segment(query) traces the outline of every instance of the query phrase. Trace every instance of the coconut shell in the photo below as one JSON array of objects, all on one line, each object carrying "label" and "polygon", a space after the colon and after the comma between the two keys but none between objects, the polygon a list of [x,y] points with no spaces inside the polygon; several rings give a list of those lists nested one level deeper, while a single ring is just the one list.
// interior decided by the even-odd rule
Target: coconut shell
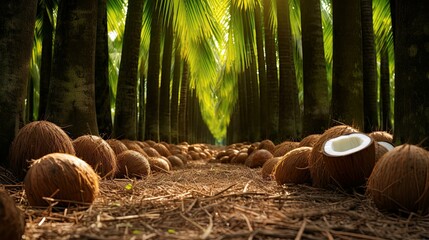
[{"label": "coconut shell", "polygon": [[373,171],[368,180],[367,193],[374,202],[379,210],[392,212],[405,211],[423,214],[429,213],[429,153],[424,149],[414,145],[405,144],[396,147],[382,156],[374,167]]},{"label": "coconut shell", "polygon": [[273,153],[274,157],[281,157],[285,155],[288,152],[298,147],[299,146],[299,142],[287,141],[285,141],[277,145],[276,146]]},{"label": "coconut shell", "polygon": [[368,135],[376,141],[381,141],[391,143],[393,143],[393,138],[392,134],[389,133],[385,131],[375,131],[368,134]]},{"label": "coconut shell", "polygon": [[161,156],[168,157],[172,155],[168,148],[164,145],[160,143],[156,143],[153,147],[153,149],[155,149]]},{"label": "coconut shell", "polygon": [[253,168],[262,167],[265,162],[269,159],[273,157],[273,154],[267,150],[263,149],[260,149],[253,151],[248,157],[245,162],[245,165],[251,168]]},{"label": "coconut shell", "polygon": [[172,169],[177,169],[182,168],[184,167],[184,163],[183,162],[178,156],[172,155],[168,157],[167,158],[171,164],[172,165]]},{"label": "coconut shell", "polygon": [[153,148],[151,147],[147,147],[143,149],[143,150],[149,158],[150,157],[161,157],[161,154]]},{"label": "coconut shell", "polygon": [[259,144],[257,149],[263,149],[267,150],[272,153],[274,153],[275,145],[271,140],[266,139],[266,140],[261,141],[260,144]]},{"label": "coconut shell", "polygon": [[93,135],[84,135],[75,139],[73,142],[74,147],[76,151],[76,156],[82,159],[92,166],[95,171],[103,178],[112,178],[115,176],[117,169],[116,158],[116,154],[110,146],[105,140],[100,137]]},{"label": "coconut shell", "polygon": [[30,164],[31,160],[37,159],[47,154],[56,152],[67,153],[74,155],[75,151],[71,140],[67,134],[59,127],[53,123],[46,121],[36,121],[28,124],[19,130],[10,147],[9,156],[9,162],[11,171],[19,180],[23,180]]},{"label": "coconut shell", "polygon": [[375,162],[377,162],[384,154],[388,152],[388,149],[382,145],[377,142],[375,145]]},{"label": "coconut shell", "polygon": [[[347,135],[347,138],[351,137],[352,139],[360,136],[365,138],[369,144],[362,149],[355,151],[356,147],[350,149],[350,153],[344,154],[345,150],[339,151],[340,155],[333,155],[325,151],[324,147],[327,142],[334,141],[338,138],[332,138],[325,142],[323,149],[323,160],[332,179],[338,186],[344,189],[364,186],[373,169],[375,162],[375,143],[373,139],[364,134],[354,133]],[[343,136],[339,136],[340,138],[344,138]]]},{"label": "coconut shell", "polygon": [[4,189],[0,189],[0,235],[2,239],[15,240],[21,240],[23,235],[25,231],[25,222],[24,217],[20,209],[16,205],[14,201]]},{"label": "coconut shell", "polygon": [[151,169],[152,172],[166,172],[170,171],[170,165],[167,159],[165,159],[161,157],[149,157],[148,159]]},{"label": "coconut shell", "polygon": [[273,174],[273,170],[277,163],[280,161],[281,157],[274,157],[270,159],[269,159],[263,164],[261,173],[263,178],[268,180],[272,180],[274,179]]},{"label": "coconut shell", "polygon": [[99,192],[99,177],[90,165],[77,157],[68,154],[60,153],[53,153],[44,156],[32,163],[24,180],[24,187],[28,201],[31,206],[49,206],[50,202],[43,198],[53,198],[55,202],[59,203],[54,206],[63,207],[67,207],[77,205],[87,206],[93,203]]},{"label": "coconut shell", "polygon": [[246,160],[248,157],[248,156],[247,152],[239,152],[232,160],[231,158],[231,163],[234,164],[244,164]]},{"label": "coconut shell", "polygon": [[312,147],[300,147],[292,150],[282,157],[274,167],[273,172],[274,180],[280,185],[288,183],[301,184],[307,183],[311,183],[311,179],[310,172],[308,166],[308,160],[310,156],[312,151]]},{"label": "coconut shell", "polygon": [[127,147],[123,142],[119,141],[121,140],[113,139],[107,139],[106,141],[115,153],[117,155],[118,155],[123,152],[129,149]]},{"label": "coconut shell", "polygon": [[134,177],[141,178],[149,175],[151,171],[149,162],[147,158],[138,152],[133,150],[126,150],[118,155],[117,158],[118,171],[116,176],[120,178],[127,177]]},{"label": "coconut shell", "polygon": [[340,125],[329,128],[325,131],[314,145],[308,162],[313,186],[323,188],[328,188],[332,184],[336,184],[332,180],[330,175],[326,168],[326,166],[323,160],[322,148],[324,144],[328,139],[343,135],[348,134],[355,132],[358,132],[358,130],[350,126],[346,125]]},{"label": "coconut shell", "polygon": [[313,147],[318,140],[321,136],[321,134],[312,134],[303,138],[300,142],[298,146],[299,147],[307,146],[308,147]]}]

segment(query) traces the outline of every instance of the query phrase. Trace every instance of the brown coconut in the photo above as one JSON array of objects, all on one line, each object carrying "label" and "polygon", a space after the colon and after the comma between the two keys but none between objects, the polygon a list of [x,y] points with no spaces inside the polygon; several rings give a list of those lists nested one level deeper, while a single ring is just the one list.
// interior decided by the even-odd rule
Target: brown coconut
[{"label": "brown coconut", "polygon": [[259,144],[257,149],[263,149],[267,150],[272,153],[274,153],[275,145],[271,140],[267,139],[262,141],[261,140],[260,144]]},{"label": "brown coconut", "polygon": [[127,147],[123,142],[119,141],[121,140],[113,139],[107,139],[106,141],[115,153],[117,155],[118,155],[123,152],[129,149]]},{"label": "brown coconut", "polygon": [[272,180],[274,179],[273,174],[273,170],[277,163],[280,161],[281,157],[274,157],[270,159],[269,159],[263,164],[261,173],[263,178],[268,180]]},{"label": "brown coconut", "polygon": [[171,164],[172,168],[172,169],[176,169],[183,168],[184,167],[184,163],[183,162],[179,157],[174,155],[171,155],[168,157],[167,158]]},{"label": "brown coconut", "polygon": [[405,211],[423,214],[429,213],[429,153],[424,149],[414,145],[405,144],[396,147],[382,156],[374,167],[373,171],[368,180],[367,190],[367,194],[371,197],[378,209],[391,212]]},{"label": "brown coconut", "polygon": [[0,189],[0,235],[2,239],[18,240],[22,239],[22,237],[25,231],[25,222],[24,217],[20,209],[16,205],[14,201],[4,189]]},{"label": "brown coconut", "polygon": [[299,146],[299,142],[287,141],[285,141],[277,145],[276,146],[273,153],[274,157],[281,157],[285,155],[288,152],[298,147]]},{"label": "brown coconut", "polygon": [[385,131],[375,131],[368,134],[368,135],[376,141],[381,141],[391,143],[393,143],[393,138],[392,134],[389,133]]},{"label": "brown coconut", "polygon": [[245,165],[251,168],[253,168],[262,167],[265,162],[269,159],[273,157],[273,154],[267,150],[263,149],[257,149],[259,150],[254,150],[248,157],[245,162]]},{"label": "brown coconut", "polygon": [[152,172],[166,172],[170,171],[170,165],[167,159],[165,159],[162,157],[149,157],[148,159],[151,169]]},{"label": "brown coconut", "polygon": [[320,138],[321,134],[310,134],[302,139],[299,143],[298,147],[302,147],[305,146],[309,147],[313,147],[318,140]]},{"label": "brown coconut", "polygon": [[231,159],[231,163],[234,164],[244,164],[246,160],[248,157],[247,151],[245,152],[239,152],[235,157]]},{"label": "brown coconut", "polygon": [[136,151],[140,153],[146,157],[149,157],[138,142],[138,141],[126,139],[122,139],[121,142],[126,146],[128,150],[132,150]]},{"label": "brown coconut", "polygon": [[76,156],[82,159],[92,166],[95,171],[103,178],[112,178],[115,176],[117,169],[116,158],[116,154],[110,146],[105,140],[98,136],[92,135],[84,135],[75,139],[73,142],[74,147],[76,151]]},{"label": "brown coconut", "polygon": [[159,143],[157,143],[153,146],[153,150],[154,149],[162,156],[167,157],[172,155],[168,148],[163,144]]},{"label": "brown coconut", "polygon": [[71,140],[67,134],[59,127],[53,123],[46,121],[36,121],[28,124],[19,130],[10,147],[9,158],[10,169],[16,177],[20,180],[24,178],[31,161],[32,160],[37,159],[47,154],[56,152],[67,153],[74,155],[75,151]]},{"label": "brown coconut", "polygon": [[151,171],[149,162],[147,158],[140,153],[136,151],[132,150],[126,150],[118,155],[117,158],[118,171],[116,176],[120,178],[127,177],[132,177],[141,178],[149,175]]},{"label": "brown coconut", "polygon": [[151,147],[147,147],[142,150],[146,153],[147,156],[152,157],[161,157],[161,154],[153,148]]},{"label": "brown coconut", "polygon": [[307,183],[311,183],[311,179],[310,172],[308,166],[308,160],[310,156],[312,151],[312,147],[300,147],[292,150],[282,157],[279,161],[274,167],[273,172],[274,180],[280,185],[288,183],[301,184]]},{"label": "brown coconut", "polygon": [[54,202],[58,202],[56,206],[61,207],[76,206],[87,206],[93,203],[99,192],[99,177],[89,164],[75,156],[62,153],[53,153],[44,156],[32,163],[24,180],[24,187],[28,202],[32,206],[49,206],[52,202],[44,198],[52,198]]},{"label": "brown coconut", "polygon": [[358,132],[358,130],[350,126],[346,125],[339,125],[330,128],[325,131],[314,145],[308,162],[313,186],[315,187],[328,188],[330,184],[334,184],[327,169],[323,159],[322,149],[323,145],[328,139],[343,135],[348,134],[355,132]]},{"label": "brown coconut", "polygon": [[344,189],[364,186],[368,177],[369,177],[375,164],[375,143],[373,139],[365,134],[361,133],[352,133],[350,134],[344,135],[328,139],[324,144],[322,148],[323,156],[323,160],[330,175],[334,182],[340,187]]},{"label": "brown coconut", "polygon": [[375,160],[376,162],[386,153],[394,148],[394,145],[390,143],[386,142],[384,142],[380,141],[379,143],[378,141],[376,145],[375,143]]}]

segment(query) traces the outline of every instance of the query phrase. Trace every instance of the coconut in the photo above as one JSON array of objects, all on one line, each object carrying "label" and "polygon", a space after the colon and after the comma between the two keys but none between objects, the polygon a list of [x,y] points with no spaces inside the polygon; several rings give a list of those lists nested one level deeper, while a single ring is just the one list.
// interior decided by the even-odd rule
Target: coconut
[{"label": "coconut", "polygon": [[405,144],[396,147],[382,156],[374,167],[373,171],[368,180],[367,190],[367,194],[374,202],[378,209],[383,211],[396,212],[404,211],[413,212],[421,214],[429,214],[429,153],[424,149],[414,145]]},{"label": "coconut", "polygon": [[273,157],[273,154],[267,150],[263,149],[257,149],[259,150],[254,150],[248,157],[245,162],[245,165],[251,168],[253,168],[262,167],[265,162],[269,159]]},{"label": "coconut", "polygon": [[231,158],[231,163],[234,164],[244,164],[246,160],[248,157],[247,151],[245,152],[239,152],[232,160]]},{"label": "coconut", "polygon": [[147,156],[152,157],[161,157],[161,154],[153,148],[151,147],[147,147],[142,150],[146,153]]},{"label": "coconut", "polygon": [[112,178],[115,176],[117,169],[116,158],[116,154],[110,146],[105,140],[98,136],[92,135],[84,135],[75,139],[73,142],[76,152],[76,156],[82,159],[92,166],[99,175],[104,178]]},{"label": "coconut", "polygon": [[168,157],[167,158],[171,164],[173,169],[183,168],[184,167],[184,163],[183,162],[179,157],[174,155],[171,155]]},{"label": "coconut", "polygon": [[165,159],[162,157],[149,157],[148,159],[151,169],[152,172],[168,172],[170,169],[170,165],[167,159]]},{"label": "coconut", "polygon": [[354,128],[347,125],[339,125],[330,128],[325,131],[314,145],[308,162],[313,186],[316,187],[326,188],[330,186],[329,185],[334,183],[331,178],[329,173],[326,168],[325,164],[323,160],[322,148],[324,143],[329,139],[343,135],[348,134],[359,131]]},{"label": "coconut", "polygon": [[263,164],[261,173],[263,178],[269,180],[273,180],[274,178],[272,172],[273,174],[273,170],[277,163],[280,161],[281,157],[274,157],[270,159],[269,159]]},{"label": "coconut", "polygon": [[117,155],[118,155],[123,152],[129,149],[127,147],[123,142],[119,141],[121,140],[113,139],[107,139],[106,141],[115,153]]},{"label": "coconut", "polygon": [[138,141],[131,140],[127,139],[122,139],[121,142],[126,146],[128,150],[132,150],[136,151],[140,153],[146,157],[150,157],[143,151],[143,149],[138,142]]},{"label": "coconut", "polygon": [[18,240],[22,239],[22,237],[25,231],[25,222],[24,217],[20,209],[16,205],[14,201],[4,189],[0,189],[0,235],[3,239]]},{"label": "coconut", "polygon": [[37,159],[47,154],[56,152],[67,153],[74,155],[75,151],[71,140],[67,134],[59,127],[53,123],[46,121],[36,121],[28,124],[19,130],[10,147],[9,158],[9,162],[11,170],[16,177],[20,180],[24,178],[31,161],[32,160]]},{"label": "coconut", "polygon": [[313,147],[318,140],[320,138],[321,134],[310,134],[302,139],[299,144],[298,147],[302,147],[305,146],[309,147]]},{"label": "coconut", "polygon": [[350,188],[362,186],[366,183],[366,180],[371,173],[375,163],[375,143],[372,138],[362,133],[351,133],[351,134],[339,136],[328,140],[325,142],[322,148],[323,154],[323,160],[329,173],[334,182],[343,188]]},{"label": "coconut", "polygon": [[[76,206],[87,206],[93,203],[99,192],[99,177],[89,164],[75,156],[62,153],[52,153],[34,161],[31,165],[24,180],[24,187],[28,202],[32,206],[49,206],[53,201],[58,202],[56,206],[63,207]],[[54,199],[49,200],[45,198]]]},{"label": "coconut", "polygon": [[386,153],[394,148],[394,145],[390,143],[386,142],[384,142],[380,141],[379,143],[378,141],[376,145],[375,143],[375,160],[376,162]]},{"label": "coconut", "polygon": [[385,131],[375,131],[368,134],[368,135],[376,141],[381,141],[391,143],[393,143],[393,138],[392,134],[389,133]]},{"label": "coconut", "polygon": [[267,150],[272,153],[273,153],[275,148],[275,144],[270,140],[266,139],[266,140],[261,141],[257,149],[263,149]]},{"label": "coconut", "polygon": [[147,144],[151,147],[152,147],[157,143],[155,141],[151,140],[146,140],[143,142]]},{"label": "coconut", "polygon": [[300,147],[292,150],[282,157],[279,161],[274,167],[273,172],[274,180],[280,185],[287,183],[301,184],[306,183],[311,183],[311,179],[310,172],[308,166],[308,160],[310,156],[312,151],[312,147]]},{"label": "coconut", "polygon": [[149,162],[147,158],[138,152],[133,150],[126,150],[118,155],[117,158],[118,171],[116,176],[120,178],[127,177],[134,177],[141,178],[149,175],[151,170]]},{"label": "coconut", "polygon": [[171,156],[171,153],[168,148],[164,145],[160,143],[156,143],[153,147],[153,149],[154,149],[162,156],[166,157]]},{"label": "coconut", "polygon": [[285,155],[288,152],[298,147],[299,146],[299,142],[287,141],[285,141],[277,145],[276,146],[273,153],[274,157],[281,157]]}]

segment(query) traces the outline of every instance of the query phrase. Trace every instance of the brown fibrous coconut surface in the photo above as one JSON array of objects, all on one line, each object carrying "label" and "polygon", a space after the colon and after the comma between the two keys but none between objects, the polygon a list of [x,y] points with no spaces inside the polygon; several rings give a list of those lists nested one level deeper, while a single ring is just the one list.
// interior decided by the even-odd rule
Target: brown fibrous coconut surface
[{"label": "brown fibrous coconut surface", "polygon": [[25,176],[25,174],[30,164],[31,160],[37,159],[47,154],[57,152],[68,153],[73,155],[75,152],[72,142],[68,135],[58,126],[53,123],[46,121],[36,121],[25,125],[24,127],[19,130],[10,147],[9,158],[9,163],[12,171],[17,178],[22,180]]},{"label": "brown fibrous coconut surface", "polygon": [[201,161],[191,161],[183,168],[166,173],[162,172],[156,173],[142,180],[128,179],[104,180],[100,181],[100,195],[89,209],[69,208],[61,212],[52,212],[49,207],[40,209],[28,206],[22,185],[6,186],[12,197],[25,212],[27,225],[23,239],[244,239],[363,239],[369,240],[394,239],[429,239],[429,216],[408,215],[404,217],[391,214],[386,215],[378,211],[370,199],[358,193],[350,194],[316,188],[306,185],[278,185],[273,181],[266,181],[261,176],[261,168],[252,169],[242,165],[220,164],[211,164]]},{"label": "brown fibrous coconut surface", "polygon": [[14,200],[4,188],[0,188],[0,235],[2,239],[16,240],[22,239],[22,235],[24,234],[25,228],[25,221],[23,213],[16,205]]},{"label": "brown fibrous coconut surface", "polygon": [[116,174],[116,176],[121,178],[126,177],[132,178],[133,177],[141,178],[150,175],[151,171],[150,165],[148,159],[140,153],[136,151],[132,150],[127,150],[117,155],[117,161],[118,171]]},{"label": "brown fibrous coconut surface", "polygon": [[309,170],[308,165],[308,160],[310,156],[312,149],[311,147],[300,147],[290,151],[282,157],[274,167],[273,172],[274,180],[279,184],[291,183],[296,184],[311,183],[311,179]]},{"label": "brown fibrous coconut surface", "polygon": [[99,177],[88,163],[72,155],[61,153],[52,153],[34,161],[31,166],[24,180],[24,186],[29,205],[37,207],[46,206],[54,206],[67,207],[70,205],[80,205],[87,206],[93,202],[98,195],[99,191]]}]

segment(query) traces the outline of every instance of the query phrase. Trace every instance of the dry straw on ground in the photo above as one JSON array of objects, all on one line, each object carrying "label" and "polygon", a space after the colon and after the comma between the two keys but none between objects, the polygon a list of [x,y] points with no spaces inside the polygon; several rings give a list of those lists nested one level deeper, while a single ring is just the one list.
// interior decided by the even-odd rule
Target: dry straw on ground
[{"label": "dry straw on ground", "polygon": [[185,168],[168,172],[156,173],[142,180],[135,181],[130,179],[116,180],[105,180],[100,183],[101,191],[100,195],[89,209],[68,209],[63,212],[50,212],[49,208],[39,209],[28,207],[21,186],[6,186],[18,204],[25,212],[27,224],[24,239],[371,239],[420,239],[429,238],[429,216],[423,217],[412,215],[404,218],[380,213],[366,197],[360,194],[348,194],[319,189],[304,185],[295,185],[279,186],[273,181],[262,180],[260,168],[252,169],[242,165],[222,164],[208,164],[203,161],[191,161]]}]

